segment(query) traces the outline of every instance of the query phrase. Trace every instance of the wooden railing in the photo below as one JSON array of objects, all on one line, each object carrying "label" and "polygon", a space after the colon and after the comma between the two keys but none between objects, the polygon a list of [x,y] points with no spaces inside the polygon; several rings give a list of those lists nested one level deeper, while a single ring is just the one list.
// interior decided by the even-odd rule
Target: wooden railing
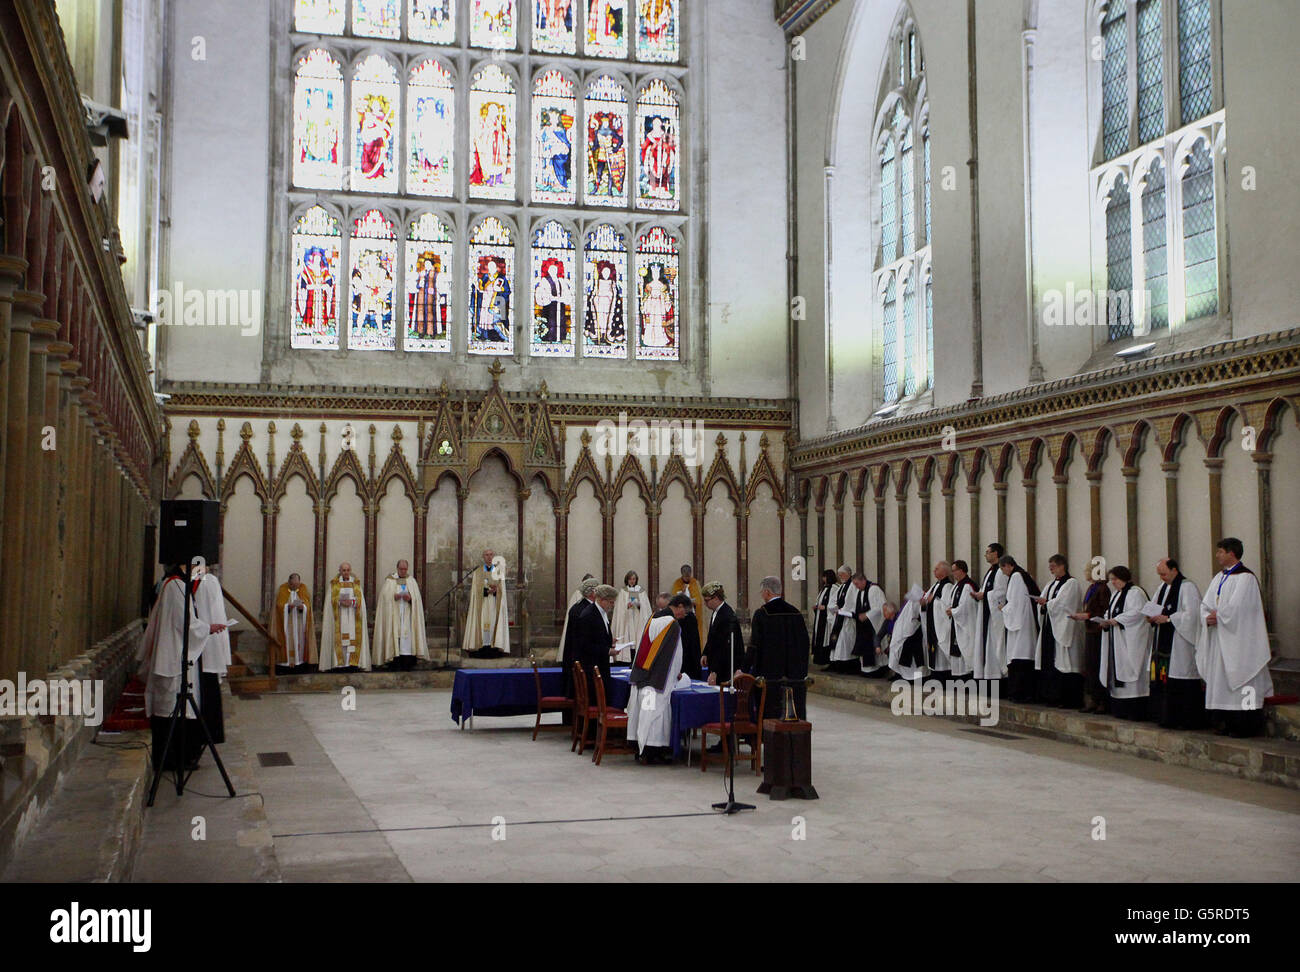
[{"label": "wooden railing", "polygon": [[276,687],[275,658],[278,654],[276,648],[283,649],[283,645],[258,619],[257,615],[247,609],[227,590],[223,588],[223,594],[225,598],[248,622],[253,628],[265,638],[267,646],[267,656],[266,660],[267,678],[272,689]]}]

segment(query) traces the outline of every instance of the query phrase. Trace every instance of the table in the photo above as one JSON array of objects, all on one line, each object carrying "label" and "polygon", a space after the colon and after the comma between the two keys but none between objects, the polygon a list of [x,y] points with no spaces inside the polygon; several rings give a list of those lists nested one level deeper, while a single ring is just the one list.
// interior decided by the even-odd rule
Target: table
[{"label": "table", "polygon": [[[463,728],[475,715],[500,716],[535,715],[537,708],[537,693],[532,667],[515,669],[459,669],[454,676],[450,709],[451,718]],[[611,672],[608,704],[618,708],[625,707],[630,694],[627,668],[613,668]],[[563,693],[563,670],[559,667],[539,669],[543,695],[560,697]]]},{"label": "table", "polygon": [[[450,708],[451,717],[463,728],[477,715],[495,717],[536,714],[537,694],[532,668],[514,669],[460,669],[455,673]],[[718,719],[718,689],[703,682],[693,682],[689,688],[676,689],[670,697],[674,759],[683,756],[682,735]],[[615,708],[625,708],[630,697],[629,668],[611,668],[608,705]],[[563,672],[560,667],[539,669],[543,695],[562,696]],[[728,712],[734,711],[734,696],[728,696]]]}]

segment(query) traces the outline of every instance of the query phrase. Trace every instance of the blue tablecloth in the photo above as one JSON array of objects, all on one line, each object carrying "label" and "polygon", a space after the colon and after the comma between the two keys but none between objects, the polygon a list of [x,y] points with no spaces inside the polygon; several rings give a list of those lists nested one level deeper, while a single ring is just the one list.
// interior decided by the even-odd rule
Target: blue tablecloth
[{"label": "blue tablecloth", "polygon": [[[450,711],[451,717],[459,723],[474,716],[510,716],[536,714],[537,694],[532,668],[520,669],[460,669],[455,674]],[[719,719],[718,688],[694,681],[690,687],[675,690],[671,696],[673,752],[676,759],[684,754],[682,740],[683,733]],[[611,672],[608,703],[615,708],[625,708],[630,696],[627,668],[614,668]],[[543,696],[558,696],[562,694],[562,668],[539,669]],[[728,695],[728,714],[734,711],[733,697]]]},{"label": "blue tablecloth", "polygon": [[[476,716],[509,716],[535,714],[537,707],[537,692],[532,668],[520,669],[459,669],[454,678],[450,711],[452,719],[458,722]],[[611,670],[608,705],[618,708],[625,707],[630,694],[627,668]],[[561,667],[539,669],[543,696],[561,696],[563,692],[563,675]]]}]

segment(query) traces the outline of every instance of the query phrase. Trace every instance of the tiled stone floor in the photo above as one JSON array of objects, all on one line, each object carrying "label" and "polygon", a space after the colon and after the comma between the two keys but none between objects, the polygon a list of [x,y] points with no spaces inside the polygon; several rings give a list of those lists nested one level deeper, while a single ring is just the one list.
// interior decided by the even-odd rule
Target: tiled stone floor
[{"label": "tiled stone floor", "polygon": [[[625,756],[607,757],[601,768],[569,752],[567,736],[551,733],[531,742],[531,718],[478,719],[473,731],[460,731],[448,717],[448,691],[360,693],[355,711],[344,711],[337,695],[271,696],[235,701],[227,716],[238,720],[256,786],[263,795],[279,871],[285,881],[584,880],[872,880],[1147,881],[1292,880],[1300,870],[1300,794],[1290,790],[1030,737],[1009,741],[975,735],[946,720],[896,717],[886,710],[828,698],[809,699],[814,731],[814,778],[821,800],[775,803],[753,793],[758,778],[738,773],[738,796],[759,809],[730,819],[712,814],[708,805],[722,797],[722,774],[683,767],[641,767]],[[262,767],[252,753],[290,752],[293,766]],[[1106,840],[1094,840],[1095,817],[1105,817]],[[493,818],[504,818],[504,839],[494,840]],[[792,838],[802,816],[806,840]]]}]

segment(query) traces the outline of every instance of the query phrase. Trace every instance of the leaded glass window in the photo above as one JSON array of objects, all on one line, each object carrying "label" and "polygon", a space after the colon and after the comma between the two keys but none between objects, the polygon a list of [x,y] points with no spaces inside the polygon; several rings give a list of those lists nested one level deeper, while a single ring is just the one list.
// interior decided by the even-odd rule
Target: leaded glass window
[{"label": "leaded glass window", "polygon": [[352,237],[350,241],[350,309],[348,347],[357,350],[391,350],[395,348],[394,300],[396,281],[396,235],[392,224],[380,211],[371,209],[354,221]]},{"label": "leaded glass window", "polygon": [[454,238],[449,226],[432,213],[426,213],[413,221],[408,232],[405,267],[406,305],[404,350],[415,352],[447,352],[451,350],[450,331],[453,315],[454,275],[455,257]]},{"label": "leaded glass window", "polygon": [[904,281],[903,306],[903,357],[904,369],[903,394],[908,395],[914,394],[918,388],[918,377],[920,369],[921,349],[918,342],[916,295],[912,274],[909,269]]},{"label": "leaded glass window", "polygon": [[1168,327],[1168,272],[1166,192],[1163,164],[1156,160],[1149,171],[1142,194],[1142,221],[1145,285],[1149,318],[1149,328],[1154,330]]},{"label": "leaded glass window", "polygon": [[676,240],[660,227],[655,227],[638,238],[636,257],[639,326],[636,353],[636,359],[679,360],[679,338],[677,321],[679,252]]},{"label": "leaded glass window", "polygon": [[1102,137],[1104,158],[1109,159],[1127,150],[1129,142],[1129,123],[1127,93],[1127,32],[1124,0],[1111,0],[1102,25],[1102,35],[1105,53],[1102,68]]},{"label": "leaded glass window", "polygon": [[1121,176],[1112,188],[1106,210],[1106,241],[1108,284],[1106,299],[1106,309],[1109,341],[1133,335],[1133,325],[1131,312],[1132,288],[1132,234],[1130,222],[1130,204],[1128,184]]},{"label": "leaded glass window", "polygon": [[1140,0],[1137,7],[1137,106],[1139,142],[1146,143],[1163,135],[1165,131],[1163,79],[1164,46],[1162,40],[1161,0]]},{"label": "leaded glass window", "polygon": [[888,280],[884,296],[882,310],[883,374],[883,396],[885,402],[894,402],[898,397],[898,339],[896,315],[896,278],[891,274]]},{"label": "leaded glass window", "polygon": [[630,310],[627,287],[627,246],[623,236],[608,224],[602,224],[587,234],[585,249],[584,286],[583,357],[625,358],[627,353],[627,323]]},{"label": "leaded glass window", "polygon": [[1201,139],[1190,154],[1187,169],[1182,180],[1183,208],[1182,212],[1185,277],[1186,319],[1191,320],[1218,312],[1218,280],[1213,161],[1209,145]]},{"label": "leaded glass window", "polygon": [[1187,124],[1209,114],[1212,102],[1212,44],[1209,0],[1178,0],[1178,30],[1181,116],[1182,124]]},{"label": "leaded glass window", "polygon": [[296,221],[292,242],[294,274],[293,315],[291,346],[295,348],[333,350],[339,348],[338,307],[338,276],[341,264],[341,233],[338,220],[320,206],[312,206]]},{"label": "leaded glass window", "polygon": [[574,357],[574,334],[576,250],[572,234],[557,221],[549,219],[534,232],[532,242],[532,301],[533,315],[530,346],[530,354],[541,357]]}]

